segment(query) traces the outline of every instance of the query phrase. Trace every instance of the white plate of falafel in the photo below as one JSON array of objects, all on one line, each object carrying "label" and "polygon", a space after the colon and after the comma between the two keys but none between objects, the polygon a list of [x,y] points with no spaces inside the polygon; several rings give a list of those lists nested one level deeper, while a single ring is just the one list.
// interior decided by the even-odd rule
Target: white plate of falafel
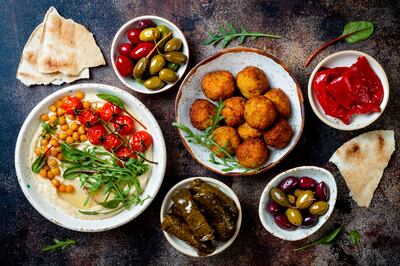
[{"label": "white plate of falafel", "polygon": [[207,58],[194,67],[188,74],[180,86],[175,102],[176,124],[183,143],[194,159],[208,169],[220,174],[233,176],[244,175],[252,175],[263,172],[271,168],[281,161],[295,146],[300,138],[304,124],[304,112],[303,97],[298,83],[285,65],[278,59],[260,50],[249,48],[238,47],[223,50]]}]

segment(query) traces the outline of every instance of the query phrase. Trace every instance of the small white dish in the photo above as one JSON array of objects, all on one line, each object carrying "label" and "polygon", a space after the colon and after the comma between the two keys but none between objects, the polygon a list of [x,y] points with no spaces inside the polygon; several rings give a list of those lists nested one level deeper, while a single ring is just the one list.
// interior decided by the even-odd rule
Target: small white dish
[{"label": "small white dish", "polygon": [[[238,211],[238,215],[235,233],[228,241],[219,243],[214,252],[206,256],[208,257],[216,255],[222,252],[232,244],[236,238],[240,230],[242,219],[242,211],[241,206],[239,200],[234,192],[228,186],[221,182],[215,179],[207,177],[193,177],[191,178],[185,179],[178,183],[169,190],[164,199],[162,203],[160,214],[160,218],[161,222],[162,222],[167,213],[169,208],[173,205],[172,197],[173,193],[179,189],[184,188],[188,188],[191,182],[196,179],[200,179],[218,188],[223,192],[233,199],[237,207]],[[200,257],[197,253],[191,246],[187,244],[183,241],[168,233],[163,231],[164,235],[170,244],[179,251],[186,255],[193,257]]]},{"label": "small white dish", "polygon": [[[155,16],[148,15],[144,16],[138,17],[127,22],[119,29],[114,38],[111,47],[111,61],[113,69],[115,73],[121,82],[127,87],[137,92],[145,94],[154,94],[162,92],[167,90],[174,86],[183,76],[187,68],[189,60],[189,47],[186,39],[184,35],[180,29],[176,25],[170,21],[161,17]],[[157,25],[165,25],[173,32],[173,36],[182,40],[182,53],[186,55],[187,61],[185,65],[181,65],[177,71],[178,79],[175,83],[168,83],[162,88],[158,90],[150,90],[145,88],[143,84],[138,82],[132,77],[125,77],[121,76],[116,68],[115,63],[115,59],[119,54],[118,50],[118,46],[122,43],[131,43],[128,39],[126,34],[129,29],[134,27],[134,23],[144,19],[150,19]]]},{"label": "small white dish", "polygon": [[[66,87],[55,92],[48,96],[35,106],[26,119],[21,128],[18,137],[15,150],[15,165],[18,181],[24,194],[33,207],[42,215],[49,220],[56,224],[74,231],[93,232],[106,231],[122,225],[130,221],[140,215],[150,204],[155,197],[162,183],[164,177],[166,166],[166,150],[164,138],[160,128],[156,120],[146,106],[133,96],[126,92],[118,88],[109,85],[90,83],[84,83]],[[153,159],[159,163],[156,165],[152,165],[148,182],[143,192],[143,196],[151,196],[143,204],[134,206],[129,210],[124,210],[117,214],[108,218],[87,220],[78,218],[67,213],[60,209],[45,198],[33,186],[33,179],[42,178],[32,172],[31,167],[32,161],[30,157],[32,147],[31,143],[35,133],[40,126],[40,114],[48,112],[48,106],[64,95],[70,95],[81,89],[85,94],[92,93],[108,93],[117,96],[123,100],[126,108],[132,111],[145,125],[153,138],[152,153],[158,156]]]},{"label": "small white dish", "polygon": [[[349,131],[363,128],[369,125],[379,118],[379,117],[383,112],[386,107],[389,97],[389,83],[385,71],[381,66],[374,58],[367,54],[362,52],[350,50],[346,50],[332,54],[324,59],[316,66],[311,75],[308,84],[308,95],[309,101],[314,112],[322,122],[334,128],[341,130]],[[327,68],[342,67],[348,67],[355,63],[360,56],[365,56],[371,67],[382,82],[384,92],[383,99],[380,106],[381,111],[373,113],[367,114],[353,115],[349,125],[344,124],[341,120],[325,114],[324,110],[319,103],[314,92],[312,84],[317,71],[323,67]]]},{"label": "small white dish", "polygon": [[[313,166],[303,166],[291,169],[281,173],[272,179],[265,188],[261,196],[259,206],[259,217],[264,228],[273,235],[281,239],[291,241],[295,241],[303,239],[311,235],[320,229],[324,223],[328,220],[334,208],[337,197],[337,186],[333,175],[325,169]],[[304,228],[300,227],[293,230],[286,230],[281,228],[275,223],[273,215],[267,212],[266,207],[270,199],[270,190],[275,187],[278,187],[279,183],[287,176],[293,176],[298,177],[307,176],[314,179],[318,182],[324,181],[328,187],[330,193],[328,202],[329,206],[327,212],[318,218],[318,222],[313,226],[309,228]]]}]

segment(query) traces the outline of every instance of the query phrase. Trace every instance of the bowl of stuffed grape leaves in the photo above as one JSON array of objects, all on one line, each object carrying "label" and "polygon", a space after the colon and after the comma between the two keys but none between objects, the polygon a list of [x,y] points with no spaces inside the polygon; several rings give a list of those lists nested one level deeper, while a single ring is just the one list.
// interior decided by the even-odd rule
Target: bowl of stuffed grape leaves
[{"label": "bowl of stuffed grape leaves", "polygon": [[234,192],[227,186],[223,183],[215,179],[206,177],[192,177],[184,180],[175,185],[167,194],[163,201],[160,214],[161,226],[165,236],[171,245],[181,252],[188,256],[197,257],[212,256],[221,252],[231,245],[238,234],[241,225],[242,215],[240,203]]}]

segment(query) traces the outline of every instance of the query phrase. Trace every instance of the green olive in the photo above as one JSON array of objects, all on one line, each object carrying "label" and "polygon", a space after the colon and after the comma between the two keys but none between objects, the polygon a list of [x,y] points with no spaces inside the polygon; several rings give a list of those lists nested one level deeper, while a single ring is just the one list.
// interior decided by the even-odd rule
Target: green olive
[{"label": "green olive", "polygon": [[166,62],[163,56],[161,55],[156,55],[152,57],[150,64],[150,74],[153,75],[157,74],[161,69],[165,66]]},{"label": "green olive", "polygon": [[271,197],[275,202],[284,207],[293,207],[290,203],[286,195],[283,191],[278,188],[272,188],[270,192]]},{"label": "green olive", "polygon": [[163,68],[159,73],[159,76],[162,81],[170,83],[174,83],[178,78],[178,76],[175,71],[172,70],[167,68]]},{"label": "green olive", "polygon": [[152,90],[157,90],[163,87],[165,84],[158,76],[155,76],[151,77],[144,82],[144,85],[147,89]]},{"label": "green olive", "polygon": [[171,32],[169,28],[167,26],[163,25],[159,25],[155,28],[160,32],[161,36],[161,37],[165,37],[167,34]]},{"label": "green olive", "polygon": [[181,49],[182,45],[182,41],[178,38],[172,38],[165,44],[164,49],[165,52],[178,51]]},{"label": "green olive", "polygon": [[296,197],[293,195],[287,195],[288,199],[291,204],[295,204],[296,201]]},{"label": "green olive", "polygon": [[304,190],[298,189],[297,188],[294,192],[294,196],[297,197],[299,197],[302,192],[304,192]]},{"label": "green olive", "polygon": [[303,191],[299,196],[296,201],[296,206],[300,209],[305,209],[311,206],[311,205],[315,199],[314,196],[313,192],[310,190],[305,190],[307,191]]},{"label": "green olive", "polygon": [[329,205],[327,202],[321,201],[317,201],[310,206],[309,211],[311,214],[316,215],[321,215],[325,213],[328,209]]},{"label": "green olive", "polygon": [[179,68],[179,65],[177,64],[172,63],[168,62],[166,66],[168,68],[176,72]]},{"label": "green olive", "polygon": [[140,59],[135,66],[133,71],[133,75],[135,79],[139,79],[139,80],[144,78],[147,70],[148,68],[149,63],[149,59],[146,57],[144,57]]},{"label": "green olive", "polygon": [[288,208],[285,212],[285,214],[288,219],[290,223],[296,226],[300,226],[302,224],[303,220],[303,218],[301,212],[297,209],[292,208]]},{"label": "green olive", "polygon": [[174,51],[173,51],[165,54],[165,59],[170,62],[173,63],[181,65],[185,64],[187,60],[187,57],[182,53]]},{"label": "green olive", "polygon": [[157,29],[153,27],[149,28],[147,28],[142,30],[139,37],[141,41],[154,41],[159,39],[161,35],[160,31]]}]

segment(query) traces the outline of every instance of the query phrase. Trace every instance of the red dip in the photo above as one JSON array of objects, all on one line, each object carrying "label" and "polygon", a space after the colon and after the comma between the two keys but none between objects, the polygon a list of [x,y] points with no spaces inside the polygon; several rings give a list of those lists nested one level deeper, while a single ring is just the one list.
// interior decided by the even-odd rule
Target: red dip
[{"label": "red dip", "polygon": [[357,114],[365,114],[381,111],[380,107],[383,97],[383,87],[380,80],[373,70],[364,56],[360,56],[352,66],[346,67],[324,68],[317,72],[313,81],[313,87],[318,101],[326,114],[342,120],[344,124],[349,124],[352,115]]}]

